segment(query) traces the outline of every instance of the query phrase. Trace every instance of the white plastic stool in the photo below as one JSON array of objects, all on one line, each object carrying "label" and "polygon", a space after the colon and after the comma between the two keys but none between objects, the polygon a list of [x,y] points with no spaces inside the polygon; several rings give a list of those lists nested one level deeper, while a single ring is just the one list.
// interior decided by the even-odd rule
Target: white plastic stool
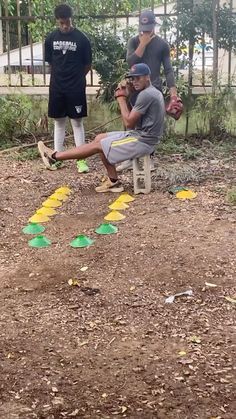
[{"label": "white plastic stool", "polygon": [[146,155],[135,159],[133,159],[133,178],[134,190],[134,194],[138,194],[141,193],[146,194],[150,193],[151,189],[151,162],[150,155]]}]

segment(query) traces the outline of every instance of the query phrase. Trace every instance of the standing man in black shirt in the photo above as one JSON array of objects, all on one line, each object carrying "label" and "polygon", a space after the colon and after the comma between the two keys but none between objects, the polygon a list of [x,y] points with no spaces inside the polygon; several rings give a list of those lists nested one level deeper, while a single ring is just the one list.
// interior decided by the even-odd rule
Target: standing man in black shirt
[{"label": "standing man in black shirt", "polygon": [[[51,65],[51,75],[49,91],[48,117],[54,118],[54,149],[59,152],[63,151],[65,137],[66,117],[70,118],[76,146],[81,146],[85,141],[85,136],[83,124],[83,117],[87,116],[86,87],[86,76],[91,68],[92,56],[90,43],[85,34],[72,26],[72,8],[64,3],[56,7],[54,11],[55,17],[59,28],[49,34],[45,41],[45,60]],[[78,173],[88,172],[89,169],[85,160],[77,160]],[[58,163],[51,168],[55,170],[58,167]]]}]

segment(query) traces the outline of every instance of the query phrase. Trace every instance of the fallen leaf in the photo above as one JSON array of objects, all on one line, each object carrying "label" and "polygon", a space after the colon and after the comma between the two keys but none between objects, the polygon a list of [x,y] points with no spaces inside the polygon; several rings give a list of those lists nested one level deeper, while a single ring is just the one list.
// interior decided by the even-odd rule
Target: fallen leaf
[{"label": "fallen leaf", "polygon": [[184,381],[184,377],[182,376],[175,376],[175,378],[174,376],[175,380],[182,381]]},{"label": "fallen leaf", "polygon": [[230,382],[226,379],[222,378],[220,378],[220,382],[224,384],[226,384]]},{"label": "fallen leaf", "polygon": [[235,304],[236,302],[236,298],[232,298],[227,296],[228,297],[225,297],[226,300],[230,302]]},{"label": "fallen leaf", "polygon": [[102,395],[102,398],[106,398],[107,396],[106,392],[105,394],[104,392]]},{"label": "fallen leaf", "polygon": [[9,359],[14,357],[13,354],[9,353],[8,352],[7,358]]},{"label": "fallen leaf", "polygon": [[72,286],[80,286],[80,284],[78,280],[76,279],[69,279],[68,282],[69,285]]},{"label": "fallen leaf", "polygon": [[205,281],[205,285],[209,287],[213,287],[211,288],[216,287],[217,287],[217,284],[206,282]]},{"label": "fallen leaf", "polygon": [[86,341],[79,343],[80,348],[81,347],[84,346],[88,344],[88,341]]},{"label": "fallen leaf", "polygon": [[126,412],[128,408],[126,406],[122,406],[121,409],[121,413],[125,413]]},{"label": "fallen leaf", "polygon": [[186,354],[186,352],[184,351],[180,351],[179,350],[178,355],[183,356],[187,355]]},{"label": "fallen leaf", "polygon": [[56,397],[52,400],[52,404],[55,405],[63,405],[64,403],[64,399],[61,397]]},{"label": "fallen leaf", "polygon": [[69,414],[70,417],[74,417],[78,415],[79,411],[79,409],[75,409],[72,413]]},{"label": "fallen leaf", "polygon": [[88,268],[89,267],[85,266],[81,268],[80,271],[85,272]]},{"label": "fallen leaf", "polygon": [[130,291],[134,291],[136,287],[135,286],[131,286],[130,289]]},{"label": "fallen leaf", "polygon": [[192,336],[188,339],[193,343],[195,343],[200,344],[201,342],[201,338],[197,336]]}]

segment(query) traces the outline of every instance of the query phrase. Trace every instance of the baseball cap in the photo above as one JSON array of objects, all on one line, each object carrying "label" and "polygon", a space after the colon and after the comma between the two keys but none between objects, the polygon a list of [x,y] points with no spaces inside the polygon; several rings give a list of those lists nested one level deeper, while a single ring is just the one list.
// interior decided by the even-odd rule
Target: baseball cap
[{"label": "baseball cap", "polygon": [[148,32],[153,30],[156,24],[156,21],[154,13],[150,10],[146,10],[142,12],[141,13],[139,17],[139,32]]},{"label": "baseball cap", "polygon": [[150,75],[151,73],[151,71],[148,65],[144,63],[139,63],[134,65],[130,68],[129,72],[126,77],[130,77],[141,76]]}]

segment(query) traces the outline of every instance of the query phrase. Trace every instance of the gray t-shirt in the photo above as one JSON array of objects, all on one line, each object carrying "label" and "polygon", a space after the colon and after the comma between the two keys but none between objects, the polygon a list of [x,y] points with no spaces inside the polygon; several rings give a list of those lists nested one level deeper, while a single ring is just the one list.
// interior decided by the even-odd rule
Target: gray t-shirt
[{"label": "gray t-shirt", "polygon": [[163,39],[156,35],[146,47],[144,53],[142,57],[138,57],[135,52],[139,44],[139,36],[135,36],[128,41],[126,60],[130,68],[135,64],[139,63],[143,63],[147,64],[150,68],[151,72],[151,81],[154,87],[160,90],[162,89],[162,81],[160,76],[160,72],[161,66],[163,63],[165,78],[166,76],[167,87],[170,88],[175,86],[175,79],[173,70],[170,59],[170,49],[168,43]]},{"label": "gray t-shirt", "polygon": [[140,141],[145,143],[149,145],[154,145],[158,143],[163,133],[164,120],[165,114],[165,108],[164,101],[162,93],[155,88],[151,85],[140,92],[137,97],[133,110],[137,111],[142,115],[140,119],[137,124],[133,133]]}]

